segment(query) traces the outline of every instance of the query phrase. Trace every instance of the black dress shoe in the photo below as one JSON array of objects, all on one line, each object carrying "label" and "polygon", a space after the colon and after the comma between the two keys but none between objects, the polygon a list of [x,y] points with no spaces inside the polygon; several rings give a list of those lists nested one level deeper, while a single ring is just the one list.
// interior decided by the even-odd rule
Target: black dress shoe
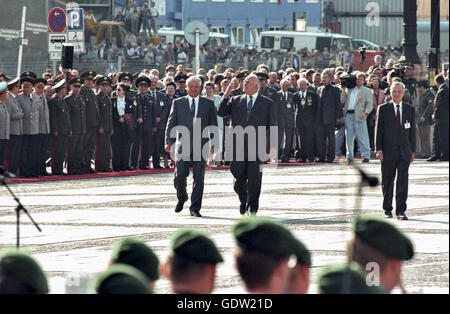
[{"label": "black dress shoe", "polygon": [[283,163],[289,163],[289,160],[284,159],[280,161]]},{"label": "black dress shoe", "polygon": [[325,161],[325,159],[323,158],[319,158],[317,161],[317,162],[322,163],[326,162]]},{"label": "black dress shoe", "polygon": [[190,211],[190,215],[194,217],[202,217],[202,216],[199,211]]},{"label": "black dress shoe", "polygon": [[397,215],[397,219],[400,220],[408,220],[408,217],[404,214],[400,214],[402,215]]},{"label": "black dress shoe", "polygon": [[127,167],[126,170],[131,171],[133,171],[137,169],[134,167]]},{"label": "black dress shoe", "polygon": [[326,161],[324,162],[329,163],[333,163],[334,161],[334,159],[326,159]]},{"label": "black dress shoe", "polygon": [[439,157],[435,156],[432,156],[426,160],[430,162],[437,161],[439,160]]},{"label": "black dress shoe", "polygon": [[354,160],[352,159],[347,159],[347,164],[350,165],[354,163]]},{"label": "black dress shoe", "polygon": [[249,214],[252,216],[256,216],[257,214],[257,210],[254,210],[250,209]]},{"label": "black dress shoe", "polygon": [[394,218],[393,217],[392,213],[388,212],[385,212],[385,218],[392,219],[390,218]]},{"label": "black dress shoe", "polygon": [[86,171],[91,174],[96,173],[98,172],[94,169],[92,168],[90,168]]},{"label": "black dress shoe", "polygon": [[153,169],[161,169],[164,168],[159,165],[155,166],[153,166]]},{"label": "black dress shoe", "polygon": [[362,163],[368,163],[371,161],[368,159],[363,159]]},{"label": "black dress shoe", "polygon": [[241,203],[240,208],[240,213],[241,215],[245,215],[247,212],[247,207],[245,203]]},{"label": "black dress shoe", "polygon": [[150,168],[146,166],[147,167],[142,167],[139,169],[144,170],[149,170]]}]

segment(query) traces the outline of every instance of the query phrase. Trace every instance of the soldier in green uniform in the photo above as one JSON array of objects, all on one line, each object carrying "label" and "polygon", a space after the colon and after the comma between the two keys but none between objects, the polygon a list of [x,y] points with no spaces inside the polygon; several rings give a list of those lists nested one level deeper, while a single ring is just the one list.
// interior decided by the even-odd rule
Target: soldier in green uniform
[{"label": "soldier in green uniform", "polygon": [[[236,266],[247,292],[251,293],[274,294],[286,293],[294,288],[290,285],[292,272],[298,263],[303,264],[309,268],[311,264],[310,254],[304,245],[294,237],[292,233],[281,224],[268,218],[251,216],[240,219],[233,227],[232,232],[236,241],[235,260]],[[300,291],[305,293],[305,287]]]},{"label": "soldier in green uniform", "polygon": [[65,157],[67,153],[68,143],[68,138],[72,135],[70,118],[67,104],[64,100],[67,91],[65,80],[62,80],[53,87],[55,93],[49,102],[50,118],[50,125],[51,133],[53,136],[52,163],[52,175],[64,175],[63,170],[63,165]]},{"label": "soldier in green uniform", "polygon": [[223,262],[222,257],[213,241],[205,234],[199,231],[192,229],[181,229],[172,236],[170,248],[170,254],[166,262],[162,265],[161,270],[162,274],[170,280],[173,292],[180,294],[209,294],[213,291],[215,282],[217,264]]},{"label": "soldier in green uniform", "polygon": [[111,159],[111,137],[113,133],[112,110],[112,104],[108,91],[111,85],[111,80],[107,77],[103,76],[97,79],[96,84],[99,88],[99,92],[97,95],[97,101],[99,108],[99,122],[98,139],[96,161],[96,169],[100,172],[113,172],[110,167]]},{"label": "soldier in green uniform", "polygon": [[186,96],[187,95],[186,86],[186,82],[188,78],[188,76],[187,75],[182,73],[178,73],[174,78],[175,83],[176,81],[177,87],[175,94],[175,99]]},{"label": "soldier in green uniform", "polygon": [[15,250],[9,250],[11,251],[6,251],[0,254],[0,294],[47,294],[49,291],[47,279],[40,265],[36,261],[35,259],[26,253]]},{"label": "soldier in green uniform", "polygon": [[86,132],[86,108],[84,98],[80,95],[81,87],[81,80],[78,76],[70,80],[69,82],[71,89],[71,93],[64,98],[68,108],[70,117],[72,132],[72,136],[70,140],[70,150],[68,160],[68,174],[75,175],[84,173],[82,167],[82,158],[84,139]]},{"label": "soldier in green uniform", "polygon": [[148,284],[153,290],[156,282],[159,278],[159,259],[150,247],[149,247],[140,239],[129,237],[120,240],[116,243],[111,256],[110,265],[117,264],[125,264],[134,267],[143,273],[148,279]]},{"label": "soldier in green uniform", "polygon": [[376,216],[364,215],[357,218],[354,223],[353,228],[353,238],[348,242],[347,251],[348,260],[356,262],[368,272],[369,277],[373,282],[374,285],[381,287],[384,291],[390,293],[397,285],[403,290],[401,283],[401,272],[404,261],[412,260],[414,253],[413,242],[392,224],[387,222],[384,218]]},{"label": "soldier in green uniform", "polygon": [[96,95],[94,91],[94,78],[97,74],[93,71],[83,72],[80,77],[83,83],[81,89],[80,94],[83,98],[85,102],[86,108],[86,133],[84,137],[83,149],[82,156],[82,173],[94,173],[96,172],[91,166],[92,159],[95,151],[96,145],[97,130],[99,126],[99,111],[97,99]]},{"label": "soldier in green uniform", "polygon": [[431,118],[434,108],[434,101],[435,95],[429,87],[428,81],[424,80],[417,83],[417,87],[419,94],[419,100],[418,107],[416,113],[416,121],[418,128],[420,139],[420,155],[416,154],[416,158],[422,158],[426,159],[430,157],[431,153],[430,132],[432,124],[432,120]]},{"label": "soldier in green uniform", "polygon": [[114,264],[104,271],[96,275],[93,281],[92,288],[93,291],[98,294],[151,294],[154,292],[148,287],[147,277],[139,270],[131,266],[124,264]]}]

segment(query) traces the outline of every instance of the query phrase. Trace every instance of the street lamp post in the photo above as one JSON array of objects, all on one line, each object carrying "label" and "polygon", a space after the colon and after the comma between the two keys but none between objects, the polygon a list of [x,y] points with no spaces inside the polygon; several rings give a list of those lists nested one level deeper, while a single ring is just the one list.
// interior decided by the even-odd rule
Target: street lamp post
[{"label": "street lamp post", "polygon": [[417,2],[409,0],[403,0],[403,21],[404,35],[402,43],[403,47],[403,54],[399,61],[405,61],[410,62],[414,64],[421,64],[421,60],[417,52]]}]

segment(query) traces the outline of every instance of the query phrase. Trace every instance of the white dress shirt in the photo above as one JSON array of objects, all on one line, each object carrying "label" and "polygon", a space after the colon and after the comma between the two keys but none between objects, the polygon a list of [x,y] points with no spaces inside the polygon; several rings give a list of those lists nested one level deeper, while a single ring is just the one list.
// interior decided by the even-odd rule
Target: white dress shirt
[{"label": "white dress shirt", "polygon": [[[196,96],[198,97],[194,98],[195,100],[195,111],[194,120],[197,116],[198,112],[199,100],[200,96]],[[189,109],[191,108],[192,102],[193,97],[192,99],[192,97],[188,95]]]}]

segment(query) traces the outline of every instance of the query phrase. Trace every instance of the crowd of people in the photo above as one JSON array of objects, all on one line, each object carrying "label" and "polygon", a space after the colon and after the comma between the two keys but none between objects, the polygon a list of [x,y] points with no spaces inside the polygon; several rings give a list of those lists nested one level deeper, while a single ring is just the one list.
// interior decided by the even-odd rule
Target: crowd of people
[{"label": "crowd of people", "polygon": [[[221,98],[231,85],[231,96],[242,95],[243,80],[251,73],[244,69],[235,72],[231,67],[219,74],[215,69],[199,69],[198,73],[193,73],[182,65],[170,65],[162,76],[157,69],[145,69],[138,73],[111,73],[106,77],[90,71],[80,74],[75,70],[56,75],[46,72],[40,77],[31,72],[25,72],[14,80],[1,73],[2,86],[0,104],[0,166],[22,177],[34,177],[50,174],[47,170],[48,161],[51,157],[51,174],[56,175],[149,169],[151,159],[153,168],[174,166],[164,148],[164,135],[173,100],[187,95],[186,82],[188,78],[197,74],[201,81],[201,95],[213,100],[217,110]],[[380,57],[376,55],[374,64],[367,73],[356,72],[352,78],[343,67],[329,68],[322,71],[311,69],[301,69],[298,73],[293,67],[273,73],[267,65],[261,64],[254,73],[260,81],[260,93],[272,99],[275,122],[278,128],[278,156],[281,162],[288,162],[293,158],[299,162],[332,162],[337,158],[347,157],[349,164],[359,155],[366,162],[375,157],[374,136],[377,107],[391,98],[389,89],[394,82],[403,82],[406,87],[403,101],[417,107],[417,121],[411,121],[419,130],[418,158],[448,160],[448,144],[445,126],[448,120],[448,106],[435,103],[436,93],[442,79],[448,81],[448,63],[443,65],[443,71],[436,80],[436,88],[431,88],[426,81],[417,82],[413,76],[413,66],[405,64],[400,68],[389,59],[384,66]],[[227,164],[225,145],[209,160],[213,166]],[[220,129],[233,125],[230,117],[219,118]],[[435,124],[433,148],[430,139],[430,129]]]},{"label": "crowd of people", "polygon": [[[379,217],[366,215],[357,217],[354,222],[352,235],[347,244],[346,261],[324,266],[315,279],[310,279],[313,257],[307,246],[284,225],[268,218],[260,217],[246,217],[237,221],[232,228],[232,234],[235,241],[233,260],[244,291],[250,294],[305,294],[309,292],[324,294],[389,294],[396,286],[405,291],[401,281],[403,262],[413,259],[414,253],[413,243],[398,228]],[[211,294],[221,280],[216,271],[225,260],[215,243],[206,233],[193,229],[182,228],[172,234],[168,256],[160,263],[160,257],[140,238],[123,238],[115,243],[106,268],[92,278],[84,281],[79,278],[66,286],[66,293],[129,294],[153,294],[161,276],[170,282],[170,292],[176,294]],[[22,251],[13,250],[0,253],[0,294],[42,294],[49,293],[49,284],[45,274],[38,262],[30,255]],[[309,291],[313,282],[317,284],[317,291]],[[379,269],[377,274],[373,273],[375,263]]]}]

